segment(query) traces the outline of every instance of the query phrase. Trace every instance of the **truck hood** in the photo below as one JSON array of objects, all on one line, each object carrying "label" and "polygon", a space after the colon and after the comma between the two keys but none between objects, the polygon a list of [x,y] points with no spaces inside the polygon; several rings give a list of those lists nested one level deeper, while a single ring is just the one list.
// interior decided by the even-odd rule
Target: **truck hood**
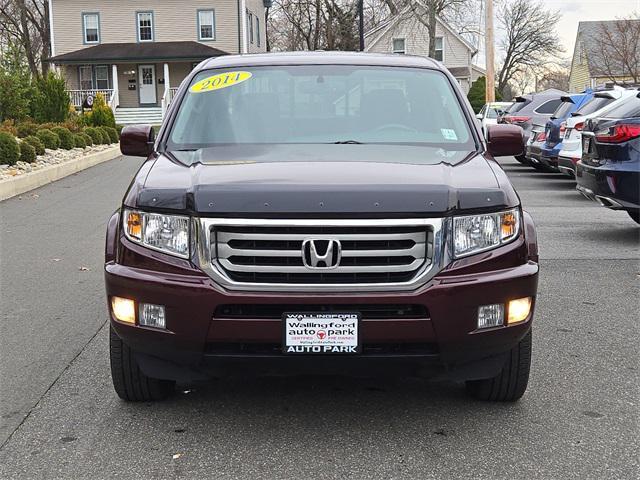
[{"label": "truck hood", "polygon": [[381,213],[419,214],[460,210],[510,207],[515,201],[499,183],[494,172],[495,163],[474,152],[454,152],[421,146],[359,145],[263,145],[259,146],[230,146],[160,154],[148,168],[143,167],[125,199],[125,204],[132,207],[167,209],[213,215],[264,215],[289,213],[314,215],[342,213],[375,215]]}]

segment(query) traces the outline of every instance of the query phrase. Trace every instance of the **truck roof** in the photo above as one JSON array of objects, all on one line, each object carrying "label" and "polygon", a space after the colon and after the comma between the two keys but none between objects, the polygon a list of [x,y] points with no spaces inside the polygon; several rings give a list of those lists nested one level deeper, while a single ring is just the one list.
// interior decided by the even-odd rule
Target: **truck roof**
[{"label": "truck roof", "polygon": [[297,65],[352,65],[375,66],[411,67],[427,68],[441,70],[446,70],[439,62],[426,57],[410,55],[369,53],[358,52],[318,51],[308,52],[299,52],[265,53],[256,54],[228,55],[212,58],[204,61],[198,66],[197,70],[246,66]]}]

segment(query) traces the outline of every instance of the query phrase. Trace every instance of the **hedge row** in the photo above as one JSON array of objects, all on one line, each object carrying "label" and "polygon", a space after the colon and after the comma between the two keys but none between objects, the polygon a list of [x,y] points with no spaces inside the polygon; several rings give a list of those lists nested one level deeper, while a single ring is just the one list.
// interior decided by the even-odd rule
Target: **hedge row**
[{"label": "hedge row", "polygon": [[0,164],[14,165],[18,160],[30,163],[34,162],[37,155],[45,154],[45,148],[54,150],[60,148],[68,150],[75,148],[84,148],[92,145],[117,143],[119,139],[119,134],[116,128],[103,126],[95,127],[87,127],[77,133],[73,133],[69,128],[51,123],[51,128],[45,128],[41,125],[23,123],[14,128],[22,141],[18,141],[13,133],[5,130],[0,130]]}]

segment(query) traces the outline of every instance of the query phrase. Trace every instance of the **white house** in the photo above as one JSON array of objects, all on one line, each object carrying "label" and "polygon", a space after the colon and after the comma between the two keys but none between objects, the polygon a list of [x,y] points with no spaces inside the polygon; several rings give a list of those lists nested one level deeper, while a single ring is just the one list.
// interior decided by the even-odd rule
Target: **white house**
[{"label": "white house", "polygon": [[[390,53],[428,56],[429,46],[429,35],[426,27],[415,15],[410,9],[405,9],[377,27],[365,33],[365,51],[381,53]],[[438,16],[437,18],[435,59],[443,63],[458,81],[466,94],[469,90],[472,82],[485,74],[483,69],[473,64],[473,58],[477,53],[477,49]]]}]

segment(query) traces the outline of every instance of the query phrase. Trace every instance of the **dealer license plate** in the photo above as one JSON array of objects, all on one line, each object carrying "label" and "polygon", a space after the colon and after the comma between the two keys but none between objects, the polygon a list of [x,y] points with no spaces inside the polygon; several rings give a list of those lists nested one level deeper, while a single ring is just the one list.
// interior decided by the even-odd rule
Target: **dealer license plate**
[{"label": "dealer license plate", "polygon": [[283,314],[283,342],[282,346],[284,354],[357,354],[361,352],[360,333],[360,314],[355,312],[347,313],[324,313],[320,312],[308,313],[290,312]]}]

